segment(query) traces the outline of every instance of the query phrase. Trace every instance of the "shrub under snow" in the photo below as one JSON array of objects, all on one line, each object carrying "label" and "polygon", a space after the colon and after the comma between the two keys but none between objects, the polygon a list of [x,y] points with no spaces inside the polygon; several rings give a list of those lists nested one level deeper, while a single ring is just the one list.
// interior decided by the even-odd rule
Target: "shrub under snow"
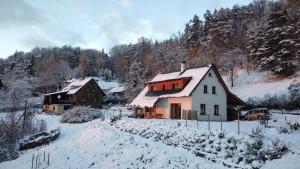
[{"label": "shrub under snow", "polygon": [[93,119],[100,118],[104,117],[102,111],[101,113],[101,109],[97,109],[89,107],[78,106],[66,111],[62,114],[61,122],[72,123],[81,123],[93,120]]}]

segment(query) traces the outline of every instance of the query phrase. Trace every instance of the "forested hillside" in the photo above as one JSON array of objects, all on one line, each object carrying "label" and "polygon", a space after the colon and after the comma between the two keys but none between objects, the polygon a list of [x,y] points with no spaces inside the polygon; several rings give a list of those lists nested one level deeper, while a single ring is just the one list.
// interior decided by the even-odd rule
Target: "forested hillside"
[{"label": "forested hillside", "polygon": [[[36,48],[29,52],[17,52],[6,59],[0,61],[0,73],[2,77],[0,99],[5,100],[7,94],[16,96],[16,94],[27,97],[33,93],[41,93],[55,90],[55,85],[61,81],[71,77],[102,76],[107,79],[117,79],[126,85],[127,98],[130,102],[145,85],[143,84],[159,72],[166,72],[178,70],[180,62],[185,61],[191,67],[214,63],[225,74],[230,74],[233,86],[236,69],[243,68],[250,70],[272,71],[274,74],[288,76],[300,69],[300,5],[298,0],[277,1],[257,0],[246,6],[235,5],[231,8],[223,8],[205,12],[203,21],[196,13],[186,24],[185,28],[177,28],[184,31],[173,34],[169,39],[161,41],[149,39],[142,37],[135,44],[118,44],[108,52],[67,46],[51,48]],[[22,90],[18,88],[25,88],[29,90]]]}]

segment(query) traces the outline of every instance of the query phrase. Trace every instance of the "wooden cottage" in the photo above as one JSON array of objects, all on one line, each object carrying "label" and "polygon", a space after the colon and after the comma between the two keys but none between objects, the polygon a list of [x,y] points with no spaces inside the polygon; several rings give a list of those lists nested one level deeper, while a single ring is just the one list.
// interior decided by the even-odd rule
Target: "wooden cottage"
[{"label": "wooden cottage", "polygon": [[47,111],[56,112],[60,112],[69,108],[75,105],[88,106],[94,107],[96,108],[100,108],[102,104],[103,97],[105,94],[102,90],[98,85],[96,81],[92,78],[86,78],[81,80],[77,79],[73,79],[66,82],[62,84],[62,88],[60,91],[52,93],[44,94],[44,98],[43,109]]},{"label": "wooden cottage", "polygon": [[220,121],[221,120],[225,121],[236,118],[239,108],[245,104],[242,100],[229,91],[222,78],[214,65],[210,65],[194,68],[185,68],[185,64],[181,63],[181,71],[168,73],[160,73],[150,81],[146,83],[147,85],[136,98],[129,104],[134,107],[136,115],[148,118],[157,118],[180,119],[191,119]]}]

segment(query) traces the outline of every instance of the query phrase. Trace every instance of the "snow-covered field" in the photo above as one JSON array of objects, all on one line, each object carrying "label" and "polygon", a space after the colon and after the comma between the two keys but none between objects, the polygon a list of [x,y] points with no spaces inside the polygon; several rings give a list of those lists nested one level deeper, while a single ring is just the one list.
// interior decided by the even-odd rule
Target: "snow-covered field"
[{"label": "snow-covered field", "polygon": [[275,94],[279,95],[284,94],[288,95],[288,87],[292,81],[300,81],[300,77],[298,72],[292,77],[279,80],[280,79],[273,80],[269,78],[273,75],[269,72],[261,72],[251,71],[250,70],[249,75],[246,70],[239,70],[237,74],[237,77],[235,78],[234,87],[230,88],[230,81],[228,76],[222,76],[225,82],[231,91],[238,96],[244,100],[250,97],[257,97],[261,98],[265,96],[267,94],[273,95]]},{"label": "snow-covered field", "polygon": [[[11,169],[17,168],[20,169],[26,169],[31,168],[31,163],[32,155],[43,154],[43,152],[50,153],[50,167],[42,162],[41,167],[57,169],[63,168],[116,168],[151,168],[155,169],[160,168],[226,168],[218,158],[215,163],[213,160],[197,155],[180,144],[182,137],[188,139],[203,133],[208,133],[208,122],[199,122],[199,128],[198,130],[196,121],[189,121],[185,127],[186,121],[151,119],[134,119],[125,117],[112,126],[109,119],[102,121],[98,119],[89,122],[78,124],[59,123],[60,117],[58,116],[42,114],[37,117],[48,121],[48,130],[61,127],[61,136],[55,141],[48,145],[30,150],[23,151],[16,160],[0,163],[0,168]],[[275,128],[263,128],[264,142],[266,144],[276,137],[288,145],[290,151],[283,155],[283,158],[275,160],[269,161],[262,165],[262,169],[280,169],[285,168],[294,169],[298,169],[300,165],[300,131],[298,130],[288,134],[279,134],[277,127],[286,127],[285,116],[288,121],[296,121],[300,122],[300,116],[294,115],[288,115],[274,114],[272,118],[277,120],[277,122],[271,121],[269,125]],[[246,138],[253,128],[259,125],[257,121],[240,121],[241,135],[237,135],[237,121],[232,122],[223,122],[222,126],[225,136],[233,136],[239,139]],[[173,140],[177,138],[178,145],[174,146],[153,137],[145,137],[136,133],[131,133],[123,130],[127,128],[133,128],[137,131],[141,131],[147,128],[154,129],[148,131],[159,131],[166,134],[175,131],[178,137],[172,137]],[[211,129],[212,133],[219,133],[220,127],[220,122],[211,122]],[[165,136],[155,136],[159,138]],[[127,110],[123,108],[122,112]],[[242,166],[245,168],[250,166]],[[168,141],[168,138],[163,139]]]}]

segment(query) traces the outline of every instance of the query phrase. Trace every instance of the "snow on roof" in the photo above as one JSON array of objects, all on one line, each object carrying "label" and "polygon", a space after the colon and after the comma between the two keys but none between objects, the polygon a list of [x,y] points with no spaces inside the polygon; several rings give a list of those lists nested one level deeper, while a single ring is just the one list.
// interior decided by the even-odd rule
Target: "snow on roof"
[{"label": "snow on roof", "polygon": [[125,90],[126,89],[122,86],[123,87],[118,87],[112,88],[112,89],[107,92],[109,93],[115,93],[124,92]]},{"label": "snow on roof", "polygon": [[86,78],[82,80],[78,79],[72,79],[68,82],[70,82],[66,87],[61,90],[61,92],[69,92],[66,94],[75,94],[78,90],[79,92],[79,89],[91,80],[94,78],[89,78],[91,77],[87,78]]},{"label": "snow on roof", "polygon": [[111,90],[109,89],[120,87],[120,84],[118,82],[114,81],[106,81],[100,78],[94,77],[93,76],[94,81],[95,79],[99,87],[103,90]]},{"label": "snow on roof", "polygon": [[150,97],[152,96],[146,96],[147,90],[148,92],[148,87],[146,86],[142,92],[132,101],[130,105],[132,106],[136,106],[138,105],[143,106],[152,107],[159,98],[178,97],[180,97],[189,96],[197,85],[201,80],[209,69],[210,69],[212,65],[202,67],[198,68],[189,68],[185,70],[181,73],[182,72],[176,72],[161,74],[156,75],[152,80],[147,83],[150,83],[176,79],[187,78],[191,78],[190,82],[186,85],[184,89],[177,93],[160,95],[161,96]]},{"label": "snow on roof", "polygon": [[153,107],[153,106],[157,101],[160,98],[156,97],[149,97],[145,96],[148,90],[148,89],[146,86],[141,93],[130,103],[130,106],[134,106],[147,107]]}]

